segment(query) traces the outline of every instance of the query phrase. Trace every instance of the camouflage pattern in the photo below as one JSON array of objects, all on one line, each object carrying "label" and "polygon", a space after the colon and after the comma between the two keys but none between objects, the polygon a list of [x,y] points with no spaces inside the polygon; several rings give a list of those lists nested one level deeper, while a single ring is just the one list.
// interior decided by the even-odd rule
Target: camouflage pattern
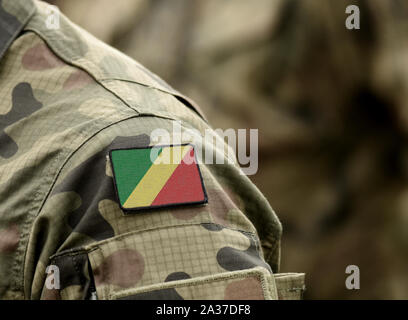
[{"label": "camouflage pattern", "polygon": [[[111,168],[107,155],[110,149],[150,146],[150,133],[159,127],[171,132],[174,121],[180,121],[183,129],[194,128],[203,133],[209,126],[195,103],[178,93],[162,80],[131,59],[94,38],[62,16],[59,29],[46,29],[47,5],[41,2],[2,0],[0,4],[0,18],[8,23],[14,34],[0,30],[0,45],[4,52],[0,64],[0,299],[89,299],[95,289],[98,299],[148,298],[185,299],[210,298],[257,299],[296,298],[303,289],[303,274],[279,274],[281,225],[265,198],[235,164],[200,165],[209,205],[167,209],[124,215],[115,196]],[[60,270],[60,290],[46,288],[46,267],[55,264]]]},{"label": "camouflage pattern", "polygon": [[[231,1],[213,0],[121,0],[114,6],[106,0],[52,0],[71,19],[93,34],[139,61],[199,103],[214,128],[259,128],[259,169],[257,174],[250,177],[260,188],[278,213],[284,229],[281,263],[282,270],[294,271],[300,268],[307,273],[308,290],[304,293],[306,299],[408,299],[408,187],[407,103],[408,85],[408,0],[235,0]],[[361,290],[347,290],[345,268],[351,264],[360,266]],[[345,28],[346,7],[353,4],[360,8],[360,30],[349,30]]]}]

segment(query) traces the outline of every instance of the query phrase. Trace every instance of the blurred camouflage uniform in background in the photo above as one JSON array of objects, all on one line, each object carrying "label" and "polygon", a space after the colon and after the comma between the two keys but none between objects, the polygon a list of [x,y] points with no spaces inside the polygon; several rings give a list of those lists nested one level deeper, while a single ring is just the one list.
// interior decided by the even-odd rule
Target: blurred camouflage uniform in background
[{"label": "blurred camouflage uniform in background", "polygon": [[[210,130],[195,104],[136,62],[92,37],[61,15],[58,28],[47,23],[51,13],[49,6],[42,2],[22,0],[1,0],[0,5],[0,231],[0,298],[5,299],[163,299],[284,299],[299,298],[303,290],[303,274],[277,274],[279,268],[281,225],[267,201],[235,163],[215,164],[200,164],[202,178],[207,192],[208,204],[124,214],[115,195],[110,161],[107,157],[110,150],[120,148],[145,148],[152,144],[150,134],[157,128],[172,132],[173,122],[180,121],[183,132],[193,127],[203,135],[206,129]],[[208,143],[209,151],[226,156],[226,147]],[[170,136],[171,142],[181,138],[181,143],[193,142],[187,137]],[[59,273],[53,269],[47,281],[46,272],[49,265],[58,267]]]},{"label": "blurred camouflage uniform in background", "polygon": [[[307,298],[408,298],[408,232],[408,190],[406,181],[408,173],[408,150],[405,142],[408,128],[408,61],[407,57],[408,35],[408,3],[404,0],[284,0],[280,1],[260,0],[255,1],[189,0],[123,0],[113,7],[110,1],[57,0],[57,3],[66,14],[92,33],[122,50],[162,76],[173,85],[198,101],[213,125],[222,128],[259,128],[260,142],[259,173],[253,177],[279,214],[284,228],[282,266],[286,270],[302,269],[308,273]],[[347,291],[344,284],[346,265],[357,264],[361,271],[361,290]],[[346,6],[356,4],[361,10],[361,29],[352,31],[345,28]]]}]

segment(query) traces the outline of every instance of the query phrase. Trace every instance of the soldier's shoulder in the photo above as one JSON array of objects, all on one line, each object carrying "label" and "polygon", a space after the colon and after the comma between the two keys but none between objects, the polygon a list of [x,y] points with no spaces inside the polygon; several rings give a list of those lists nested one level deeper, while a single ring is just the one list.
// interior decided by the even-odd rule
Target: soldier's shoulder
[{"label": "soldier's shoulder", "polygon": [[49,5],[41,2],[36,2],[36,12],[25,27],[25,31],[31,31],[39,35],[58,58],[68,64],[76,67],[84,71],[109,93],[117,97],[128,107],[139,114],[146,114],[177,118],[178,114],[182,116],[192,111],[197,116],[204,118],[200,109],[193,101],[179,93],[159,77],[131,58],[97,39],[75,24],[62,14],[59,15],[59,21],[57,27],[51,28],[47,25],[50,9]]}]

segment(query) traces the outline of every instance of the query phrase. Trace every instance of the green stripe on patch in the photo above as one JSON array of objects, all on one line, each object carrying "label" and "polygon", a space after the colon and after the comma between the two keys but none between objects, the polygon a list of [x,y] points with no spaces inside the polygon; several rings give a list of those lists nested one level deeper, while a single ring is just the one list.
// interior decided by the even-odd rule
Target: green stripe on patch
[{"label": "green stripe on patch", "polygon": [[[122,150],[112,150],[111,157],[112,163],[115,173],[116,183],[121,187],[117,190],[119,199],[122,204],[126,201],[136,186],[144,176],[162,150],[162,147],[151,160],[151,148],[146,149],[130,149],[125,152],[119,152]],[[115,166],[118,162],[121,165]]]}]

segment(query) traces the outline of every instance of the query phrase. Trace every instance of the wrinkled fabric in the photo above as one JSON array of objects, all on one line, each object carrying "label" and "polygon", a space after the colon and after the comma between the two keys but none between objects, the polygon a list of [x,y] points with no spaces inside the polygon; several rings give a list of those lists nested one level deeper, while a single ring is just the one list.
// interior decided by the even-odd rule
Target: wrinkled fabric
[{"label": "wrinkled fabric", "polygon": [[[102,299],[119,298],[123,290],[149,291],[144,288],[168,284],[180,286],[188,279],[197,287],[184,298],[205,298],[207,292],[217,288],[221,299],[230,292],[236,298],[275,298],[277,293],[275,285],[261,287],[253,272],[261,267],[263,280],[272,283],[279,267],[281,224],[265,198],[235,164],[199,165],[208,197],[208,204],[155,210],[125,215],[119,206],[114,190],[111,165],[107,156],[110,150],[117,148],[138,148],[153,145],[150,137],[153,130],[160,128],[171,132],[175,121],[180,121],[183,133],[187,128],[195,128],[203,135],[208,126],[195,103],[184,97],[138,63],[94,38],[61,15],[60,29],[47,29],[48,5],[41,2],[2,0],[0,8],[1,25],[0,47],[4,52],[0,67],[0,299],[88,299],[91,291]],[[241,284],[225,280],[202,284],[199,279],[226,274],[239,272],[242,281],[250,282],[248,294],[238,295],[230,288]],[[57,266],[60,274],[60,289],[46,287],[46,267]],[[166,286],[165,297],[170,298],[177,292]]]}]

